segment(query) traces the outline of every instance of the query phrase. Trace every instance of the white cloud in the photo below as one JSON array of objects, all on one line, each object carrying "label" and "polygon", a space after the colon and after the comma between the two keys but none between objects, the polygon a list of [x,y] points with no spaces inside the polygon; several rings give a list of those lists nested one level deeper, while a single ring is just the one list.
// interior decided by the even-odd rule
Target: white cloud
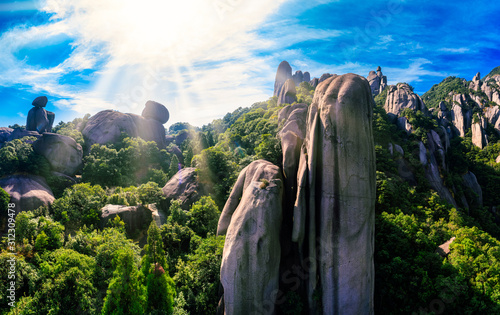
[{"label": "white cloud", "polygon": [[18,112],[17,115],[22,118],[26,118],[25,114],[21,112]]},{"label": "white cloud", "polygon": [[[255,50],[273,46],[272,42],[260,39],[253,31],[286,0],[273,1],[257,0],[253,1],[231,0],[208,1],[204,0],[180,1],[144,0],[140,2],[131,0],[47,0],[42,5],[44,11],[52,15],[49,23],[41,26],[21,26],[3,33],[0,38],[0,86],[19,84],[31,87],[34,92],[41,92],[63,99],[55,103],[59,108],[74,110],[82,114],[112,108],[125,112],[140,113],[147,99],[153,99],[164,103],[171,112],[171,122],[186,120],[198,125],[210,122],[214,115],[220,116],[240,106],[249,106],[253,101],[264,100],[269,96],[263,71],[275,72],[266,65],[268,59],[254,54]],[[56,66],[48,68],[41,65],[29,65],[26,60],[18,60],[14,54],[22,48],[48,45],[62,35],[67,36],[73,40],[73,50],[66,60]],[[89,86],[77,86],[61,81],[68,73],[87,69],[97,70]],[[305,34],[313,35],[312,30],[303,30]],[[324,33],[318,32],[317,38],[326,37]]]},{"label": "white cloud", "polygon": [[461,47],[459,48],[443,48],[439,49],[439,51],[456,54],[462,54],[470,51],[470,49],[466,47]]}]

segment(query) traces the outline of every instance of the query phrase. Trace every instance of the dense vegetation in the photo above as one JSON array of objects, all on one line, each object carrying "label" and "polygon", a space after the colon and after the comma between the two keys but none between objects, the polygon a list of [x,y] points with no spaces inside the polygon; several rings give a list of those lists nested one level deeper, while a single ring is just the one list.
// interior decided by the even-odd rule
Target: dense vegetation
[{"label": "dense vegetation", "polygon": [[[2,296],[0,310],[5,314],[214,314],[219,300],[219,273],[225,237],[215,235],[220,213],[239,172],[253,160],[266,159],[278,165],[282,163],[278,116],[280,108],[274,98],[241,108],[199,129],[184,122],[171,125],[167,135],[174,139],[168,150],[159,150],[155,143],[123,135],[118,143],[92,146],[84,160],[80,183],[60,190],[52,206],[18,214],[16,221],[17,252],[16,269],[16,307],[12,310]],[[383,108],[388,89],[375,98],[373,122],[377,161],[377,184],[375,254],[375,312],[379,314],[409,314],[448,313],[453,314],[500,313],[500,229],[489,209],[500,206],[500,165],[494,162],[500,152],[500,142],[493,140],[483,151],[472,145],[470,135],[453,139],[446,159],[449,169],[441,170],[447,187],[454,187],[455,198],[471,196],[461,183],[462,174],[473,171],[483,189],[484,208],[471,203],[470,209],[452,207],[431,190],[417,157],[419,141],[427,141],[426,133],[432,129],[441,133],[434,120],[418,112],[403,112],[416,131],[408,136],[390,122]],[[128,235],[124,221],[118,216],[101,229],[100,211],[107,203],[131,206],[153,204],[160,205],[167,222],[159,227],[152,221],[145,235]],[[6,144],[0,151],[0,176],[15,173],[38,174],[49,178],[47,161],[33,152],[31,138],[23,138]],[[206,194],[187,211],[175,200],[167,204],[160,189],[180,168],[191,165],[197,169],[198,180],[207,187]],[[448,78],[425,94],[423,98],[428,107],[435,107],[453,91],[457,93],[467,92],[462,79]],[[61,122],[54,128],[55,132],[72,137],[85,147],[81,132],[89,116],[66,123]],[[311,103],[314,89],[304,82],[297,89],[298,102]],[[1,290],[6,293],[8,252],[0,253]],[[286,304],[286,314],[299,314],[303,302],[291,293]],[[404,180],[397,170],[403,157],[414,177],[413,181]],[[452,238],[451,254],[444,258],[435,253],[437,247]],[[405,155],[388,151],[389,144],[402,146]],[[3,210],[8,199],[0,189],[0,205]],[[182,156],[174,154],[175,145],[180,149]],[[137,243],[142,236],[142,249]]]}]

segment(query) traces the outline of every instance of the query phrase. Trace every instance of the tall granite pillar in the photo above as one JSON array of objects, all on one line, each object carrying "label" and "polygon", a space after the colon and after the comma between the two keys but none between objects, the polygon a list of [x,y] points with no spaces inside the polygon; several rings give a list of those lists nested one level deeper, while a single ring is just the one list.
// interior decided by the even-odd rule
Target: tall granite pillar
[{"label": "tall granite pillar", "polygon": [[373,314],[374,274],[373,256],[374,248],[375,202],[376,187],[375,178],[375,158],[371,119],[373,102],[370,86],[365,78],[352,74],[332,76],[318,85],[308,113],[306,137],[301,152],[298,175],[298,189],[294,212],[293,241],[298,242],[303,261],[307,261],[309,268],[307,294],[310,314]]}]

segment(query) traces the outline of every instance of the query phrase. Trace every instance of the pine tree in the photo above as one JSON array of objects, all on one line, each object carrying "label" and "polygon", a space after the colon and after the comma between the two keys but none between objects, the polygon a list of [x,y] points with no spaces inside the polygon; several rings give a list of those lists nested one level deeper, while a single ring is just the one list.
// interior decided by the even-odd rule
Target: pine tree
[{"label": "pine tree", "polygon": [[166,256],[163,247],[163,243],[160,230],[154,221],[152,221],[148,230],[148,243],[145,247],[145,251],[146,253],[143,259],[142,271],[146,279],[147,303],[147,312],[158,311],[169,313],[172,313],[173,307],[173,298],[175,294],[174,285],[175,285],[172,279],[165,270],[168,270]]},{"label": "pine tree", "polygon": [[171,177],[175,175],[179,170],[179,160],[177,156],[178,155],[173,154],[172,157],[169,169],[169,174]]},{"label": "pine tree", "polygon": [[144,309],[146,302],[145,288],[141,281],[141,275],[134,262],[133,251],[127,248],[117,252],[113,262],[116,267],[109,285],[101,314],[145,314]]}]

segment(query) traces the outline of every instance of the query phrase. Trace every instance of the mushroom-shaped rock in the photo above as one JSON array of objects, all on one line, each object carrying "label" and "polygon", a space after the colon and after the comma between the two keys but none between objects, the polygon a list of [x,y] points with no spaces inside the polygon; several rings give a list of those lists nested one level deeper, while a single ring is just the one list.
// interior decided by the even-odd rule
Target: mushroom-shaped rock
[{"label": "mushroom-shaped rock", "polygon": [[181,208],[185,210],[189,210],[193,203],[194,203],[200,199],[203,192],[202,186],[197,179],[196,168],[184,168],[171,178],[162,189],[163,193],[165,196],[168,202],[172,200],[181,200]]},{"label": "mushroom-shaped rock", "polygon": [[163,105],[159,103],[149,100],[146,104],[144,109],[142,113],[142,116],[149,119],[153,119],[158,121],[162,124],[165,124],[169,119],[169,112],[167,108]]},{"label": "mushroom-shaped rock", "polygon": [[33,100],[32,105],[36,107],[45,107],[48,101],[47,97],[45,96],[39,96]]},{"label": "mushroom-shaped rock", "polygon": [[286,61],[282,61],[278,67],[275,79],[274,90],[274,96],[278,96],[283,86],[287,80],[292,78],[292,69],[288,62]]},{"label": "mushroom-shaped rock", "polygon": [[277,105],[280,106],[280,105],[285,103],[290,104],[294,103],[297,99],[296,94],[296,86],[294,80],[290,79],[288,79],[283,86],[279,93],[278,98]]},{"label": "mushroom-shaped rock", "polygon": [[46,158],[49,162],[53,171],[65,174],[71,176],[75,174],[82,165],[83,149],[74,139],[70,137],[52,133],[44,133],[40,139],[35,142],[33,146],[35,151]]},{"label": "mushroom-shaped rock", "polygon": [[280,243],[280,229],[282,217],[282,179],[280,169],[268,161],[260,160],[253,162],[242,170],[223,210],[218,225],[218,235],[226,234],[226,238],[223,253],[220,277],[224,290],[225,315],[245,314],[274,314],[274,305],[279,286],[279,270],[281,250]]},{"label": "mushroom-shaped rock", "polygon": [[[293,240],[299,243],[305,259],[313,260],[309,269],[307,289],[309,314],[373,314],[374,274],[373,256],[374,252],[375,198],[376,191],[374,142],[372,132],[372,115],[373,99],[368,80],[352,73],[340,76],[333,76],[318,85],[307,117],[307,130],[300,159],[298,174],[298,191],[294,211],[294,221]],[[322,293],[319,303],[313,296],[319,289]]]},{"label": "mushroom-shaped rock", "polygon": [[426,114],[427,110],[421,98],[416,94],[412,90],[408,84],[404,83],[401,83],[396,86],[392,86],[389,88],[387,98],[384,107],[387,113],[391,113],[395,115],[399,115],[404,109],[408,108],[416,112],[417,110],[421,111]]},{"label": "mushroom-shaped rock", "polygon": [[0,180],[0,185],[11,197],[10,202],[15,204],[16,213],[23,211],[27,211],[34,210],[41,206],[46,206],[52,203],[55,199],[51,190],[43,177],[32,175],[12,175],[1,179]]}]

